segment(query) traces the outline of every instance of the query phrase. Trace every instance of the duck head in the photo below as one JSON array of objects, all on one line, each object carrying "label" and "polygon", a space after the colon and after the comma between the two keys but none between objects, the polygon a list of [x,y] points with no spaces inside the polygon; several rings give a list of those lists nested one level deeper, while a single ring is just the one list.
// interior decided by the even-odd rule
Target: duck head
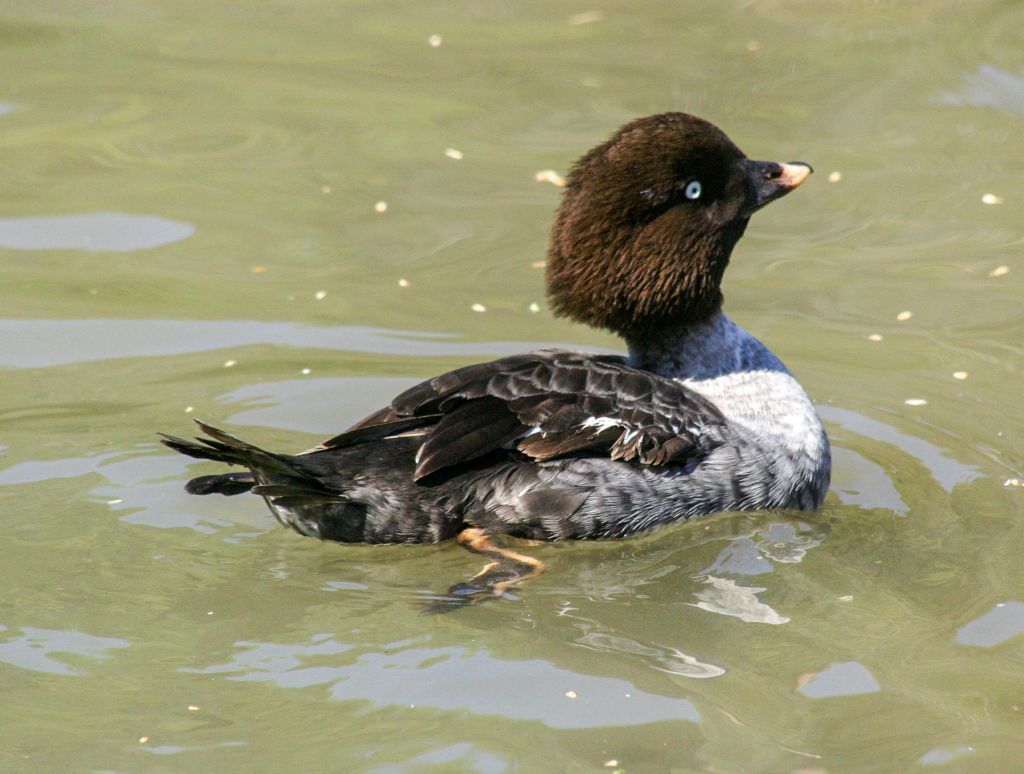
[{"label": "duck head", "polygon": [[694,324],[713,316],[722,306],[721,281],[733,249],[754,212],[799,186],[813,171],[803,162],[780,163],[750,160],[721,130],[703,119],[675,111],[634,120],[577,161],[570,173],[553,229],[547,264],[547,290],[553,312],[593,326],[608,329],[631,341],[646,339],[655,331]]}]

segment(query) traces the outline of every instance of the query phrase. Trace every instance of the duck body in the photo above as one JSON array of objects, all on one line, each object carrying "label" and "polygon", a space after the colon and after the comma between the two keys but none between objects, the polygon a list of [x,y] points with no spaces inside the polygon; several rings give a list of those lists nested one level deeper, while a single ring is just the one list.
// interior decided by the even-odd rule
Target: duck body
[{"label": "duck body", "polygon": [[620,334],[628,342],[628,357],[545,350],[468,366],[420,383],[347,431],[299,455],[270,453],[200,422],[207,437],[193,441],[166,436],[163,443],[187,455],[243,466],[249,471],[196,478],[186,488],[196,494],[253,492],[263,497],[281,523],[305,535],[341,542],[432,543],[463,535],[468,548],[488,554],[486,536],[505,535],[541,540],[623,537],[662,524],[729,510],[818,508],[827,492],[830,473],[829,441],[806,393],[777,357],[721,311],[720,278],[751,213],[800,184],[810,171],[807,165],[749,161],[719,129],[691,115],[672,113],[636,120],[582,158],[571,173],[553,233],[548,265],[548,292],[555,312]]}]

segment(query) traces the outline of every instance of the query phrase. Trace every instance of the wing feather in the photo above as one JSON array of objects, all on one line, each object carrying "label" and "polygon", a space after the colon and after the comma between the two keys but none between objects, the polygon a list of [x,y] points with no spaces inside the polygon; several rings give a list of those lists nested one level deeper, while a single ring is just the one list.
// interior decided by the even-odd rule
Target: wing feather
[{"label": "wing feather", "polygon": [[497,451],[515,449],[539,462],[577,453],[604,454],[612,459],[647,465],[665,465],[689,461],[708,452],[713,441],[706,430],[725,421],[716,407],[700,395],[678,382],[627,366],[622,357],[558,351],[541,351],[464,367],[416,385],[395,398],[390,405],[316,449],[338,448],[390,437],[420,427],[425,437],[417,455],[416,480]]}]

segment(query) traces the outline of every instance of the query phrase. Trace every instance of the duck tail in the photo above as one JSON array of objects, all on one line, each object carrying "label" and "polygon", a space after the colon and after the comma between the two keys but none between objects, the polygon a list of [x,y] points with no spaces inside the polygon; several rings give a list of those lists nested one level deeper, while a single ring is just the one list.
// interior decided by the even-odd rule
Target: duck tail
[{"label": "duck tail", "polygon": [[[165,446],[191,457],[247,467],[252,471],[260,470],[277,477],[283,476],[292,481],[315,482],[318,488],[320,483],[297,467],[284,456],[268,452],[197,419],[196,424],[209,438],[197,437],[194,441],[160,433],[161,441]],[[186,492],[200,495],[213,494],[234,495],[250,491],[257,483],[252,472],[204,476],[193,479],[186,484]]]}]

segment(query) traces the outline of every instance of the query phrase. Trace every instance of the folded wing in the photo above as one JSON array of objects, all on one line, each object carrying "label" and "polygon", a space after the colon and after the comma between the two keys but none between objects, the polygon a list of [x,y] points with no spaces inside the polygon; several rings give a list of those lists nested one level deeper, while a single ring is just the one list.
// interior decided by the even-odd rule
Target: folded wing
[{"label": "folded wing", "polygon": [[536,460],[548,460],[577,453],[604,454],[613,459],[655,465],[686,462],[707,453],[713,444],[708,429],[724,424],[724,418],[710,402],[678,382],[627,366],[622,357],[559,351],[541,351],[465,367],[426,381],[397,396],[390,404],[344,433],[321,444],[315,451],[352,446],[365,441],[412,434],[424,437],[416,456],[416,480],[503,449],[514,449]]}]

